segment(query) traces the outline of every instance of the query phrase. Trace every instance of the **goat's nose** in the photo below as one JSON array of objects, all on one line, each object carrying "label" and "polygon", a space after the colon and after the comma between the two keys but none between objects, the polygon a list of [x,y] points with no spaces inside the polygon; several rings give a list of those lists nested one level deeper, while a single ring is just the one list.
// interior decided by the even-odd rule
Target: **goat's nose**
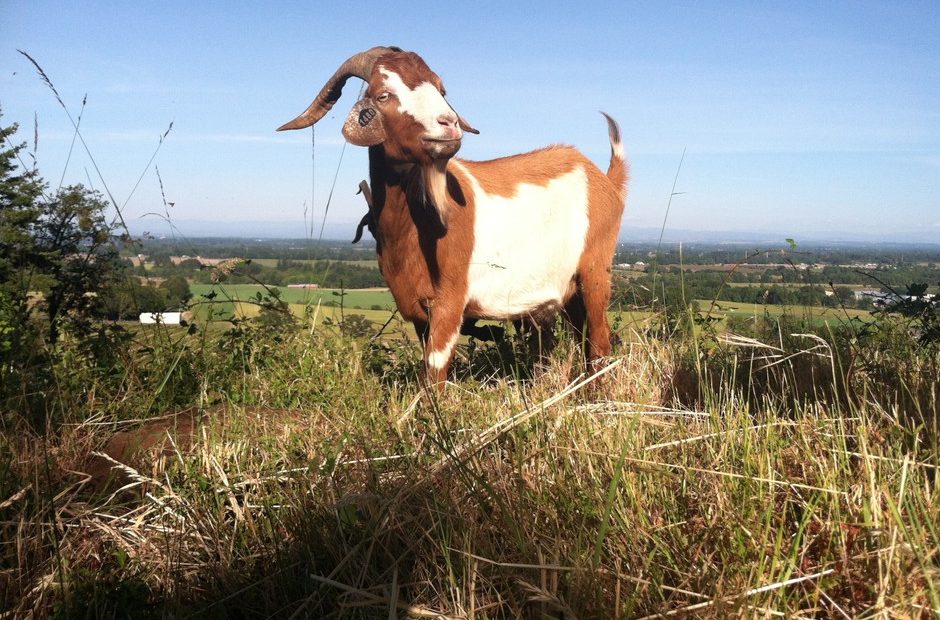
[{"label": "goat's nose", "polygon": [[437,121],[441,129],[443,135],[448,139],[459,140],[462,136],[462,132],[458,124],[459,119],[454,113],[446,113],[438,116]]}]

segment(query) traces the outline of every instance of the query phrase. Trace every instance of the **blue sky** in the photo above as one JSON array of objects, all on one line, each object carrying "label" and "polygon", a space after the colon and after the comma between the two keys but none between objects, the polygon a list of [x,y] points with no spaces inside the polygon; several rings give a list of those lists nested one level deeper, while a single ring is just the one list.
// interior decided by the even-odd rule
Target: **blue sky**
[{"label": "blue sky", "polygon": [[[74,115],[87,93],[81,131],[114,197],[122,204],[143,172],[140,186],[123,210],[134,229],[164,232],[165,224],[145,213],[164,210],[156,170],[146,165],[170,121],[174,126],[155,159],[174,221],[184,233],[205,232],[205,221],[228,231],[233,223],[273,223],[304,237],[304,208],[319,222],[342,151],[341,124],[358,91],[352,81],[332,114],[318,124],[313,165],[310,131],[275,133],[273,129],[300,113],[344,58],[376,44],[395,45],[418,52],[444,80],[452,103],[482,134],[465,138],[461,158],[488,159],[555,143],[574,144],[605,169],[609,152],[601,109],[619,119],[633,170],[624,228],[660,227],[683,148],[686,154],[668,221],[669,229],[759,231],[789,237],[857,234],[902,240],[910,233],[940,237],[940,3],[789,2],[785,3],[542,3],[508,6],[501,2],[209,3],[63,3],[5,0],[0,7],[0,99],[4,124],[21,123],[21,139],[32,141],[34,116],[39,120],[39,165],[47,180],[101,184],[85,153],[77,148],[65,169],[73,133],[69,120],[18,48],[40,62]],[[326,230],[351,233],[365,206],[354,191],[367,170],[364,148],[345,149]]]}]

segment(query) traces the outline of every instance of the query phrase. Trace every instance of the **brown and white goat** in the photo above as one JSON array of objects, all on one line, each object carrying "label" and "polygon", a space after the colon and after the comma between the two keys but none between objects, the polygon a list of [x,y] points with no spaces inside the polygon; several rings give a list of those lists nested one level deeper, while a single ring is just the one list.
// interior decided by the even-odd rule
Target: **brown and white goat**
[{"label": "brown and white goat", "polygon": [[617,123],[606,114],[612,153],[607,175],[573,147],[558,146],[484,162],[455,160],[464,132],[478,133],[446,102],[442,81],[417,54],[392,47],[376,47],[349,58],[332,76],[305,112],[278,130],[305,128],[314,124],[335,105],[348,78],[356,76],[368,84],[363,97],[352,109],[342,131],[348,142],[369,148],[373,224],[380,269],[403,317],[412,322],[423,342],[427,376],[431,383],[443,383],[452,360],[463,319],[527,320],[539,324],[563,311],[578,333],[587,325],[587,361],[592,362],[610,354],[610,332],[606,313],[611,287],[610,271],[626,194],[627,170]]}]

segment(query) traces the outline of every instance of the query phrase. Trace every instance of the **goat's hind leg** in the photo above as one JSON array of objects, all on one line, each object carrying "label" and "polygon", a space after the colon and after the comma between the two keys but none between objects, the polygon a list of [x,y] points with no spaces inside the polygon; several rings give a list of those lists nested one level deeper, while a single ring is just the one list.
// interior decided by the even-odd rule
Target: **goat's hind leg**
[{"label": "goat's hind leg", "polygon": [[583,279],[580,293],[582,297],[587,329],[587,350],[586,354],[589,371],[595,371],[599,369],[601,361],[611,354],[611,333],[607,316],[607,310],[610,298],[610,274],[599,269],[593,273],[587,274]]}]

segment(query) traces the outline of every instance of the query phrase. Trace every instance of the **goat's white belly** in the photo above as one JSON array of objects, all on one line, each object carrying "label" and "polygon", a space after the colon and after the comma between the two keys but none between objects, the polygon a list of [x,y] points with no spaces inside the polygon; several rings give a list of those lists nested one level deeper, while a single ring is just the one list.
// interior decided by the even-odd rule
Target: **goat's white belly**
[{"label": "goat's white belly", "polygon": [[542,186],[522,184],[512,198],[486,194],[474,180],[476,215],[474,228],[475,242],[468,274],[468,303],[478,307],[481,315],[490,318],[517,318],[547,303],[561,303],[576,272],[584,247],[588,226],[587,204],[588,192],[587,178],[583,169],[579,168]]}]

